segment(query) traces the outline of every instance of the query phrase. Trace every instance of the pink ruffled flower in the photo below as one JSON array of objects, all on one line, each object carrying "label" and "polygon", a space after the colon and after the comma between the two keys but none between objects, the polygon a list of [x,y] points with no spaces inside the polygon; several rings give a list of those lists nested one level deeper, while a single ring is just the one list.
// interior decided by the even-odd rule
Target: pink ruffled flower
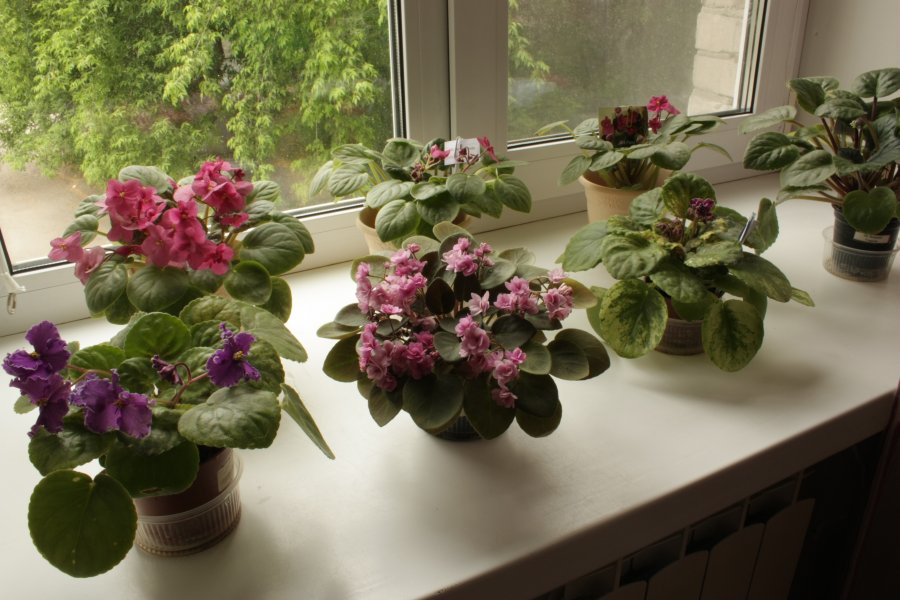
[{"label": "pink ruffled flower", "polygon": [[482,354],[488,350],[490,346],[490,338],[486,331],[484,330],[475,323],[471,316],[466,316],[461,319],[455,328],[455,332],[460,339],[460,355],[463,357],[474,356]]},{"label": "pink ruffled flower", "polygon": [[75,274],[82,284],[86,284],[91,275],[103,261],[105,256],[105,252],[103,248],[99,246],[95,246],[88,249],[84,250],[83,254],[80,259],[76,262],[75,269]]},{"label": "pink ruffled flower", "polygon": [[509,293],[499,294],[495,302],[495,306],[501,310],[508,312],[532,314],[537,314],[540,310],[536,299],[532,293],[528,282],[529,281],[517,276],[504,284]]},{"label": "pink ruffled flower", "polygon": [[471,293],[471,299],[466,303],[471,315],[487,314],[486,313],[490,307],[489,292],[485,292],[481,297],[476,293]]},{"label": "pink ruffled flower", "polygon": [[550,288],[540,295],[548,311],[548,316],[552,319],[564,320],[571,312],[574,305],[572,288],[563,282],[558,287]]},{"label": "pink ruffled flower", "polygon": [[196,270],[208,269],[217,275],[223,275],[228,272],[234,253],[233,249],[225,244],[216,244],[208,240],[199,250],[198,258],[192,257],[189,260],[190,267]]},{"label": "pink ruffled flower", "polygon": [[555,285],[563,282],[567,275],[561,268],[558,267],[553,269],[548,272],[547,276],[551,284]]},{"label": "pink ruffled flower", "polygon": [[64,238],[54,238],[50,243],[52,248],[48,256],[51,260],[65,260],[69,262],[77,262],[82,256],[84,251],[81,245],[81,231],[77,231]]},{"label": "pink ruffled flower", "polygon": [[171,231],[160,225],[150,225],[144,231],[147,236],[140,246],[142,253],[146,256],[149,263],[158,267],[164,267],[168,265],[171,259],[172,239]]},{"label": "pink ruffled flower", "polygon": [[442,257],[449,270],[454,272],[461,273],[466,276],[474,275],[478,269],[478,263],[476,262],[474,254],[469,253],[470,240],[465,237],[460,237],[454,245],[452,249],[444,253]]},{"label": "pink ruffled flower", "polygon": [[356,295],[360,311],[364,313],[368,313],[371,307],[370,301],[372,294],[373,287],[369,278],[370,268],[369,263],[361,262],[358,266],[355,276],[355,280],[357,284]]}]

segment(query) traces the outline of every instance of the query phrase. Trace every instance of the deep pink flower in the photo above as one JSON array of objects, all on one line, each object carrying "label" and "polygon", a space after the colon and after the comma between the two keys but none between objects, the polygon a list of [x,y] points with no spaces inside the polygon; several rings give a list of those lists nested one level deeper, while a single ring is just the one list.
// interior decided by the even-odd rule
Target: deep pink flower
[{"label": "deep pink flower", "polygon": [[130,180],[123,182],[115,180],[109,180],[105,200],[101,204],[109,215],[111,227],[107,236],[110,241],[130,242],[134,236],[134,232],[144,229],[156,220],[165,208],[165,201],[156,194],[154,187],[144,186],[137,180]]},{"label": "deep pink flower", "polygon": [[141,245],[141,250],[150,264],[161,268],[167,266],[171,259],[171,253],[173,241],[171,231],[160,225],[150,225],[144,231],[147,236]]},{"label": "deep pink flower", "polygon": [[188,260],[191,267],[197,270],[206,269],[210,270],[217,275],[223,275],[228,272],[234,253],[233,249],[224,243],[218,244],[208,241],[198,249],[198,254]]},{"label": "deep pink flower", "polygon": [[442,161],[448,157],[451,153],[448,149],[448,151],[443,150],[436,145],[431,146],[430,154],[431,158]]},{"label": "deep pink flower", "polygon": [[492,145],[487,137],[476,137],[480,145],[490,156],[495,162],[499,160],[496,154]]},{"label": "deep pink flower", "polygon": [[81,245],[81,231],[77,231],[64,238],[54,238],[50,243],[52,248],[48,256],[51,260],[65,260],[71,262],[77,262],[82,256],[84,251]]}]

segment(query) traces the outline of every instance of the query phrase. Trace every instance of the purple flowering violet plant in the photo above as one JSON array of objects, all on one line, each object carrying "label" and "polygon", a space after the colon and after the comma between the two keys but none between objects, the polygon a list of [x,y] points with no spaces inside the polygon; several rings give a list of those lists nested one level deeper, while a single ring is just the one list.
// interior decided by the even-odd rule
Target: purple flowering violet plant
[{"label": "purple flowering violet plant", "polygon": [[[424,237],[412,238],[390,256],[369,256],[355,262],[352,274],[356,282],[356,302],[341,309],[333,322],[321,327],[318,335],[339,340],[326,357],[324,371],[337,381],[356,382],[360,393],[368,399],[371,415],[382,427],[404,409],[420,428],[438,434],[464,415],[482,438],[492,438],[502,434],[515,419],[530,436],[549,435],[560,423],[561,407],[554,377],[576,380],[592,378],[609,368],[609,358],[601,342],[589,333],[575,329],[562,329],[562,323],[575,309],[596,302],[589,290],[557,269],[549,270],[531,265],[534,255],[522,248],[496,253],[488,243],[480,243],[465,231],[446,222],[435,227],[436,242]],[[547,331],[556,333],[549,343]]]},{"label": "purple flowering violet plant", "polygon": [[[11,376],[10,384],[22,394],[15,408],[22,413],[36,409],[38,415],[29,432],[28,458],[44,477],[35,488],[29,504],[29,527],[36,547],[49,562],[64,572],[77,577],[93,576],[113,568],[132,547],[137,520],[132,498],[173,494],[188,489],[197,475],[201,457],[221,448],[265,448],[273,443],[284,410],[328,457],[334,457],[296,391],[286,383],[281,358],[302,361],[306,357],[304,349],[278,318],[262,308],[220,296],[204,296],[189,303],[177,317],[166,313],[142,313],[110,341],[83,348],[65,341],[54,324],[46,320],[33,326],[25,335],[32,348],[10,352],[1,363],[4,371]],[[75,469],[98,459],[104,469],[93,478]],[[62,505],[58,497],[79,498],[78,502]]]}]

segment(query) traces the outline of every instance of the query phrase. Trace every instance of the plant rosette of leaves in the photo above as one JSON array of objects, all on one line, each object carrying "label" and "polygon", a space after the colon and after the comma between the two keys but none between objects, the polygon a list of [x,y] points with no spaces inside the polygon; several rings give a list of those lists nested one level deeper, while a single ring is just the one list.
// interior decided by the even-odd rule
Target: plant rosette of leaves
[{"label": "plant rosette of leaves", "polygon": [[463,412],[481,437],[489,440],[505,432],[514,420],[529,436],[548,436],[561,423],[562,407],[554,378],[582,380],[597,376],[609,367],[609,356],[601,341],[588,332],[562,327],[561,322],[576,308],[585,308],[597,302],[590,290],[556,269],[552,271],[532,265],[533,255],[522,247],[495,254],[489,244],[479,243],[463,229],[446,222],[435,226],[435,240],[422,236],[407,240],[406,247],[389,256],[366,256],[353,263],[351,273],[357,284],[357,302],[339,309],[334,321],[320,327],[318,336],[338,340],[325,359],[324,372],[337,381],[355,383],[368,404],[371,417],[382,427],[404,409],[419,428],[435,434],[449,428]]},{"label": "plant rosette of leaves", "polygon": [[[779,268],[759,255],[776,240],[779,225],[769,199],[760,201],[758,219],[747,234],[748,220],[735,211],[716,204],[714,188],[700,176],[678,172],[662,186],[641,194],[631,203],[629,216],[617,216],[582,227],[569,241],[561,258],[563,268],[572,272],[590,269],[602,262],[609,274],[619,281],[609,288],[592,288],[600,301],[587,312],[593,328],[621,356],[634,359],[651,351],[660,343],[668,320],[667,299],[682,319],[702,322],[701,331],[704,352],[718,368],[734,372],[748,365],[763,343],[763,322],[769,298],[783,303],[792,300],[812,307],[810,295],[793,287]],[[756,250],[756,254],[744,250],[743,246]]]},{"label": "plant rosette of leaves", "polygon": [[320,167],[309,186],[311,197],[326,190],[335,198],[365,195],[365,205],[376,210],[375,229],[381,241],[397,243],[398,248],[406,237],[416,235],[434,238],[433,228],[437,223],[454,220],[461,213],[477,217],[484,215],[499,217],[505,207],[525,213],[531,211],[531,194],[524,182],[513,174],[516,167],[526,163],[499,158],[487,138],[447,140],[437,138],[423,145],[411,139],[395,138],[388,140],[382,152],[378,152],[359,144],[341,145],[332,151],[332,159]]},{"label": "plant rosette of leaves", "polygon": [[[195,175],[176,182],[155,166],[130,166],[121,170],[117,180],[109,180],[105,194],[86,197],[77,207],[74,220],[59,237],[51,241],[50,259],[75,262],[75,274],[85,286],[85,299],[92,316],[103,316],[112,323],[125,324],[136,312],[164,312],[175,315],[194,299],[216,292],[265,309],[285,322],[290,315],[292,303],[290,287],[280,276],[297,266],[315,247],[310,233],[300,221],[275,209],[281,193],[273,181],[246,182],[242,170],[223,161],[206,162]],[[111,252],[98,245],[85,247],[101,235],[113,244]]]},{"label": "plant rosette of leaves", "polygon": [[586,119],[573,129],[568,126],[566,121],[558,121],[546,125],[535,133],[540,136],[561,129],[569,133],[580,151],[564,168],[559,178],[559,186],[575,182],[583,174],[590,172],[597,176],[589,178],[596,183],[598,178],[607,187],[638,190],[645,190],[655,187],[659,169],[680,170],[686,165],[695,151],[705,146],[730,158],[728,152],[719,145],[703,142],[690,146],[686,142],[689,138],[709,132],[724,121],[714,115],[686,116],[671,104],[666,96],[653,96],[646,106],[626,106],[609,109],[600,108],[600,118]]},{"label": "plant rosette of leaves", "polygon": [[[107,571],[120,562],[132,546],[138,521],[132,498],[175,494],[190,487],[199,468],[198,446],[253,449],[271,446],[279,428],[282,412],[286,412],[330,459],[334,456],[296,391],[286,383],[282,359],[306,361],[305,350],[279,319],[260,307],[217,296],[209,296],[193,300],[176,316],[160,312],[139,314],[109,342],[83,348],[62,340],[56,327],[47,320],[34,326],[25,334],[33,349],[8,353],[2,365],[22,395],[15,405],[19,414],[38,409],[38,417],[29,434],[28,458],[43,477],[33,490],[28,511],[29,530],[36,548],[53,566],[74,577],[90,577]],[[98,459],[103,469],[95,478],[74,469]]]},{"label": "plant rosette of leaves", "polygon": [[748,144],[743,163],[749,169],[780,172],[779,202],[793,198],[827,202],[842,209],[844,217],[855,230],[876,235],[893,219],[900,218],[900,128],[900,99],[883,100],[900,89],[900,68],[894,67],[864,72],[855,79],[849,91],[840,89],[838,80],[831,77],[811,77],[794,79],[788,82],[800,109],[816,120],[810,125],[797,121],[797,108],[790,105],[777,107],[746,120],[741,127],[742,134],[784,125],[787,132],[769,131],[758,133]]}]

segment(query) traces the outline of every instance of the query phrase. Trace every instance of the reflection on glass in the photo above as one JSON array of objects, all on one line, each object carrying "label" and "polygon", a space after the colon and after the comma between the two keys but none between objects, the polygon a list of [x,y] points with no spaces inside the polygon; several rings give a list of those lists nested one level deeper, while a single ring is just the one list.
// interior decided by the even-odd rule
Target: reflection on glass
[{"label": "reflection on glass", "polygon": [[542,125],[564,119],[572,126],[596,114],[600,106],[645,105],[652,96],[666,95],[675,107],[689,114],[734,112],[749,109],[751,75],[744,75],[747,51],[756,28],[756,1],[750,0],[561,0],[553,3],[553,17],[548,19],[548,4],[541,0],[510,0],[509,55],[509,140],[530,139]]},{"label": "reflection on glass", "polygon": [[133,164],[156,165],[177,178],[194,173],[205,159],[221,157],[245,168],[254,180],[274,178],[284,191],[284,209],[308,204],[307,182],[332,146],[355,141],[372,144],[393,135],[387,0],[269,1],[264,10],[250,10],[242,0],[220,0],[216,3],[122,0],[87,11],[79,0],[35,0],[28,2],[0,0],[0,57],[0,223],[14,264],[46,255],[49,239],[60,234],[71,220],[71,207],[87,194],[101,192],[122,167]]}]

